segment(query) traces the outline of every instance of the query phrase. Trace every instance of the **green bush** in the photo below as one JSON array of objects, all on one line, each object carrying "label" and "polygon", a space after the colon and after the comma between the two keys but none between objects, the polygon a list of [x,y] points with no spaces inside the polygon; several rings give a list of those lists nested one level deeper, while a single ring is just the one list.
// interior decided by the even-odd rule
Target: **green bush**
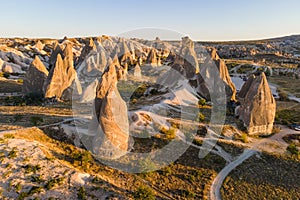
[{"label": "green bush", "polygon": [[10,73],[6,72],[2,73],[4,72],[0,72],[0,77],[9,78],[10,77]]},{"label": "green bush", "polygon": [[142,186],[139,187],[134,193],[134,198],[138,200],[155,200],[155,195],[153,191],[151,191],[153,190],[147,187],[142,185]]},{"label": "green bush", "polygon": [[89,151],[84,151],[82,152],[74,153],[72,156],[74,160],[75,161],[76,161],[80,162],[80,166],[88,167],[88,165],[93,159],[92,155],[91,154]]},{"label": "green bush", "polygon": [[17,157],[17,153],[18,153],[17,149],[14,147],[8,154],[8,158],[12,159],[10,158],[16,158]]},{"label": "green bush", "polygon": [[45,188],[45,189],[49,190],[53,188],[57,185],[61,185],[64,180],[64,178],[62,177],[59,178],[51,179],[46,183]]},{"label": "green bush", "polygon": [[23,167],[25,170],[25,174],[31,173],[35,173],[34,174],[39,170],[41,169],[40,165],[33,165],[29,164]]},{"label": "green bush", "polygon": [[241,139],[240,140],[244,143],[248,143],[249,142],[248,137],[249,136],[245,133],[244,132],[241,136]]},{"label": "green bush", "polygon": [[78,191],[77,196],[79,200],[86,200],[87,199],[86,195],[87,195],[85,188],[83,187],[84,186],[80,187]]},{"label": "green bush", "polygon": [[171,140],[175,138],[176,136],[176,129],[172,128],[172,127],[168,129],[164,127],[162,127],[161,126],[160,131],[163,135],[164,133],[166,137],[166,139]]},{"label": "green bush", "polygon": [[198,105],[199,106],[205,106],[206,104],[206,100],[202,98],[200,100],[199,98]]},{"label": "green bush", "polygon": [[300,152],[295,144],[291,143],[293,144],[291,144],[287,147],[287,151],[291,153],[292,155],[296,155],[296,156],[300,155]]},{"label": "green bush", "polygon": [[17,83],[23,83],[24,82],[23,79],[17,79]]},{"label": "green bush", "polygon": [[43,119],[43,118],[39,116],[31,116],[30,118],[30,122],[35,126],[39,125],[40,124],[45,121]]},{"label": "green bush", "polygon": [[205,115],[203,113],[199,112],[198,114],[198,118],[200,122],[204,122],[205,120]]}]

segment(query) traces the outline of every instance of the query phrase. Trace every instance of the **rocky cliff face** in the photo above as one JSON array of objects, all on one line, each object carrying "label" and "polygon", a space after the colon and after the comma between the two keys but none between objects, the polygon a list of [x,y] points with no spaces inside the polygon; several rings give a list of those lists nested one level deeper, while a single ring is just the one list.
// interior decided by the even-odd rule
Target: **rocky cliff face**
[{"label": "rocky cliff face", "polygon": [[141,64],[137,63],[134,69],[133,75],[136,77],[141,77],[142,75],[140,65]]},{"label": "rocky cliff face", "polygon": [[57,55],[57,59],[55,63],[55,65],[51,70],[47,79],[44,86],[45,94],[45,98],[52,98],[54,97],[58,99],[70,100],[72,97],[72,92],[77,92],[75,93],[81,94],[82,93],[82,89],[75,70],[73,64],[73,59],[72,46],[68,43],[65,48],[63,53],[64,57],[64,59],[62,59],[62,55],[60,54]]},{"label": "rocky cliff face", "polygon": [[271,134],[272,132],[276,109],[276,103],[274,98],[269,87],[266,77],[264,73],[258,75],[252,75],[244,85],[241,90],[239,94],[239,99],[241,103],[238,113],[239,113],[239,117],[244,123],[247,128],[250,135],[267,134]]},{"label": "rocky cliff face", "polygon": [[199,70],[199,64],[197,58],[196,51],[195,53],[194,43],[190,38],[186,37],[182,38],[182,46],[180,51],[180,55],[184,58],[184,67],[186,71],[186,75],[188,79],[190,79],[194,77],[197,72],[198,74]]},{"label": "rocky cliff face", "polygon": [[98,130],[98,136],[95,140],[94,147],[94,152],[103,157],[110,159],[118,158],[125,154],[128,148],[129,130],[129,124],[128,119],[127,108],[126,104],[122,98],[117,88],[118,76],[116,71],[116,67],[113,62],[105,71],[102,76],[97,88],[96,96],[95,101],[95,117],[98,121],[99,125]]},{"label": "rocky cliff face", "polygon": [[211,101],[211,95],[213,95],[208,92],[214,93],[212,92],[217,92],[221,93],[225,88],[225,92],[227,100],[228,101],[232,100],[235,101],[236,99],[236,89],[232,81],[231,80],[227,67],[224,61],[220,59],[218,55],[216,49],[212,50],[210,54],[201,68],[199,74],[197,74],[197,83],[198,87],[197,89],[198,93],[206,99]]},{"label": "rocky cliff face", "polygon": [[41,61],[37,55],[29,67],[29,68],[24,79],[23,88],[22,87],[23,93],[28,94],[33,93],[37,94],[42,95],[44,94],[43,89],[43,87],[49,73],[45,66]]},{"label": "rocky cliff face", "polygon": [[147,57],[146,63],[156,67],[157,65],[158,67],[159,61],[158,63],[157,53],[155,49],[153,48],[152,47]]}]

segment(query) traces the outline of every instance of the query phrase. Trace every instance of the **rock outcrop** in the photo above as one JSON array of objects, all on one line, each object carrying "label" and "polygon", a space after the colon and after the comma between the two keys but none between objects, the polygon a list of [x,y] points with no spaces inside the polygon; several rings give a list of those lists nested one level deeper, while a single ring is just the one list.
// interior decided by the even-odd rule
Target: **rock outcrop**
[{"label": "rock outcrop", "polygon": [[[77,72],[80,80],[82,82],[86,82],[91,83],[96,78],[100,77],[105,69],[111,61],[110,57],[102,46],[99,44],[96,49],[90,51],[89,53],[77,68]],[[85,54],[84,50],[81,54]]]},{"label": "rock outcrop", "polygon": [[133,71],[133,75],[136,77],[141,77],[142,76],[141,71],[141,69],[139,63],[137,63]]},{"label": "rock outcrop", "polygon": [[249,135],[260,135],[258,134],[264,135],[271,134],[273,129],[273,125],[276,111],[276,103],[268,84],[266,77],[264,73],[258,75],[252,75],[243,86],[238,96],[241,103],[241,105],[238,111],[239,117],[243,122],[248,131]]},{"label": "rock outcrop", "polygon": [[182,37],[182,46],[179,53],[180,57],[184,59],[183,67],[185,70],[185,75],[188,79],[192,79],[195,75],[197,73],[199,73],[199,65],[197,57],[194,46],[194,42],[190,39],[188,37],[184,37],[183,39]]},{"label": "rock outcrop", "polygon": [[80,66],[86,59],[88,55],[92,52],[97,52],[97,48],[95,43],[94,43],[93,39],[88,39],[85,43],[85,45],[82,50],[79,58],[78,59],[77,63],[76,61],[76,66]]},{"label": "rock outcrop", "polygon": [[38,56],[35,56],[35,58],[31,64],[28,71],[27,72],[24,79],[23,87],[22,89],[24,94],[28,94],[32,93],[40,95],[44,95],[43,87],[45,82],[47,78],[49,73],[45,66],[41,61]]},{"label": "rock outcrop", "polygon": [[147,58],[146,63],[151,65],[153,66],[157,66],[159,65],[158,61],[157,54],[156,50],[153,48],[152,47],[149,53]]},{"label": "rock outcrop", "polygon": [[117,88],[118,76],[116,70],[115,64],[113,62],[105,71],[102,76],[97,88],[96,96],[95,101],[95,115],[94,117],[98,120],[99,124],[98,130],[100,133],[99,137],[95,139],[94,148],[94,152],[102,157],[110,159],[114,159],[120,157],[125,154],[128,149],[129,133],[129,124],[128,119],[127,108],[126,104],[122,98]]},{"label": "rock outcrop", "polygon": [[225,90],[227,101],[233,100],[234,102],[236,99],[236,90],[235,86],[231,80],[227,67],[224,61],[220,59],[218,55],[216,50],[214,49],[205,61],[205,62],[201,68],[200,72],[197,76],[197,92],[203,97],[208,100],[211,100],[211,96],[210,92],[220,92],[221,94],[222,87],[225,87]]},{"label": "rock outcrop", "polygon": [[55,63],[55,66],[51,69],[48,77],[44,87],[45,93],[45,98],[54,98],[54,97],[58,99],[70,100],[72,98],[71,93],[74,92],[80,94],[82,93],[82,89],[80,83],[78,79],[77,74],[74,68],[73,62],[73,58],[72,47],[70,44],[67,44],[64,50],[63,54],[65,55],[63,60],[61,54],[57,54],[57,59]]},{"label": "rock outcrop", "polygon": [[122,39],[118,45],[120,45],[119,49],[120,49],[119,55],[118,55],[120,62],[121,65],[125,65],[125,63],[130,64],[134,63],[133,62],[133,59],[132,54],[129,49],[129,48],[125,42],[124,38],[123,41]]},{"label": "rock outcrop", "polygon": [[96,78],[92,83],[87,86],[84,91],[81,98],[81,102],[84,103],[92,102],[95,99],[96,95],[96,90],[99,82]]},{"label": "rock outcrop", "polygon": [[58,42],[56,40],[54,44],[53,50],[49,59],[49,63],[50,67],[53,67],[54,66],[56,61],[57,61],[57,58],[58,54],[63,55],[63,51],[60,46]]}]

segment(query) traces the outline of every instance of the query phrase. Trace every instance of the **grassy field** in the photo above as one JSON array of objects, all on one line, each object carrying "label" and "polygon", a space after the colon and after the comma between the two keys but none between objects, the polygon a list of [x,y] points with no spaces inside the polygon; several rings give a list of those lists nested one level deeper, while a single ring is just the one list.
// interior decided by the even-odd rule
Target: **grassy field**
[{"label": "grassy field", "polygon": [[275,117],[276,124],[277,123],[287,125],[295,123],[298,124],[300,124],[300,104],[295,102],[287,101],[277,101],[276,119]]},{"label": "grassy field", "polygon": [[0,82],[0,93],[9,93],[18,92],[22,92],[22,83],[16,82],[17,81],[2,79],[1,77]]},{"label": "grassy field", "polygon": [[293,159],[281,158],[266,154],[262,154],[261,157],[254,157],[254,156],[247,160],[241,165],[234,170],[225,180],[223,186],[221,190],[222,198],[230,200],[263,199],[300,199],[300,179],[297,177],[300,177],[300,168],[299,161],[291,160]]},{"label": "grassy field", "polygon": [[66,118],[71,117],[73,113],[71,109],[66,106],[62,105],[54,105],[50,106],[45,106],[47,107],[39,106],[0,106],[0,130],[11,130],[28,127],[51,124],[62,121]]},{"label": "grassy field", "polygon": [[294,95],[298,97],[300,97],[300,79],[296,79],[291,77],[285,76],[271,76],[273,77],[268,77],[268,81],[271,83],[278,85],[279,88],[278,89],[285,91]]},{"label": "grassy field", "polygon": [[[57,130],[55,132],[52,128],[43,129],[44,132],[36,128],[24,131],[18,131],[15,137],[25,139],[31,141],[36,141],[42,144],[45,153],[49,159],[57,159],[62,163],[70,167],[90,174],[95,177],[105,177],[106,185],[101,184],[104,180],[98,178],[96,179],[99,183],[98,187],[105,187],[107,191],[112,191],[126,197],[138,199],[152,199],[150,198],[138,198],[145,192],[149,192],[149,195],[159,199],[167,199],[160,193],[162,192],[176,199],[207,199],[207,195],[212,181],[216,175],[225,165],[225,161],[220,157],[209,153],[204,159],[199,159],[198,154],[199,150],[191,147],[176,161],[172,164],[158,171],[138,174],[136,175],[123,172],[116,170],[104,165],[92,157],[86,150],[73,146],[65,137],[65,135]],[[151,139],[142,141],[136,140],[135,151],[141,152],[148,148],[153,149],[153,144],[162,145],[169,142],[163,139],[153,138]],[[141,165],[147,167],[151,167],[151,163],[148,165]],[[78,159],[80,154],[83,160]]]}]

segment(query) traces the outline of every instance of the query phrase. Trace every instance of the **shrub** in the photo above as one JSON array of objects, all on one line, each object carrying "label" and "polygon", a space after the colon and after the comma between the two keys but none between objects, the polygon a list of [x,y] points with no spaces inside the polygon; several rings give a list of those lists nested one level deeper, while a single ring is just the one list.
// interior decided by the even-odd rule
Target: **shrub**
[{"label": "shrub", "polygon": [[203,113],[199,112],[198,114],[198,118],[200,122],[204,122],[205,120],[205,115]]},{"label": "shrub", "polygon": [[244,143],[248,143],[249,139],[248,141],[248,135],[245,133],[244,132],[241,136],[240,140]]},{"label": "shrub", "polygon": [[300,152],[297,147],[293,142],[292,144],[291,144],[287,147],[287,151],[291,153],[293,155],[298,155],[296,156],[300,155]]},{"label": "shrub", "polygon": [[51,179],[46,183],[45,188],[45,189],[49,190],[53,188],[57,185],[61,185],[64,180],[64,179],[63,177],[59,177],[61,178]]},{"label": "shrub", "polygon": [[149,158],[145,158],[147,159],[141,160],[139,162],[139,168],[141,172],[153,171],[157,169],[155,168],[157,168],[155,163]]},{"label": "shrub", "polygon": [[82,152],[78,152],[73,154],[72,156],[74,160],[80,162],[80,166],[83,166],[88,167],[88,163],[92,161],[93,159],[93,158],[90,152],[88,151],[84,151]]},{"label": "shrub", "polygon": [[182,190],[181,193],[182,196],[189,199],[194,199],[196,196],[197,195],[193,192],[189,190]]},{"label": "shrub", "polygon": [[155,200],[155,195],[153,191],[149,188],[145,186],[144,187],[143,185],[139,187],[134,193],[134,197],[135,199],[144,200]]},{"label": "shrub", "polygon": [[281,130],[282,129],[278,126],[273,126],[272,134],[276,134],[280,132]]},{"label": "shrub", "polygon": [[199,98],[198,105],[199,106],[205,106],[206,104],[206,100],[202,98],[200,100]]},{"label": "shrub", "polygon": [[176,136],[176,129],[172,128],[166,129],[168,128],[162,127],[161,126],[160,131],[163,135],[164,133],[166,137],[166,139],[171,140],[175,138]]},{"label": "shrub", "polygon": [[81,186],[78,191],[77,196],[79,200],[86,200],[87,199],[86,195],[87,195],[85,188],[82,186]]},{"label": "shrub", "polygon": [[9,78],[10,77],[10,73],[6,72],[2,73],[4,72],[0,72],[0,77]]},{"label": "shrub", "polygon": [[4,139],[14,139],[16,137],[12,134],[4,134]]},{"label": "shrub", "polygon": [[197,139],[196,138],[193,142],[193,144],[197,145],[198,146],[202,146],[202,142],[203,143],[201,140]]},{"label": "shrub", "polygon": [[22,189],[22,186],[20,182],[16,184],[15,189],[18,194]]},{"label": "shrub", "polygon": [[282,89],[278,89],[279,100],[282,101],[289,101],[289,98],[287,92],[283,91]]},{"label": "shrub", "polygon": [[25,167],[25,172],[26,174],[31,173],[35,173],[39,170],[41,169],[40,165],[33,165],[29,164],[23,167],[24,169]]},{"label": "shrub", "polygon": [[16,122],[20,121],[23,117],[24,116],[20,114],[16,114],[15,116],[14,114],[14,121]]},{"label": "shrub", "polygon": [[18,151],[17,151],[15,147],[8,153],[8,158],[12,159],[10,158],[16,158],[17,156]]},{"label": "shrub", "polygon": [[167,167],[162,171],[163,173],[163,175],[168,176],[172,174],[172,170],[171,167],[167,166],[169,167]]},{"label": "shrub", "polygon": [[35,126],[39,125],[40,123],[44,122],[43,118],[39,116],[33,116],[31,117],[30,118],[30,122]]}]

